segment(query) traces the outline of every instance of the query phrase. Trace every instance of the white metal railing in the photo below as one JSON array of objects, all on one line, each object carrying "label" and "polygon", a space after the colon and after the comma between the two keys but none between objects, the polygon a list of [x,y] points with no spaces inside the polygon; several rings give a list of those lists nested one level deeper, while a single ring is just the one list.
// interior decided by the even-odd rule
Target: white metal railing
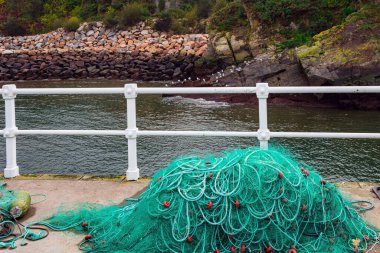
[{"label": "white metal railing", "polygon": [[[128,180],[137,180],[139,177],[139,170],[137,164],[137,136],[220,136],[253,137],[258,138],[261,149],[267,149],[269,139],[278,137],[289,138],[363,138],[380,139],[380,133],[345,133],[323,132],[270,132],[268,128],[267,119],[267,99],[270,93],[380,93],[380,86],[367,86],[313,87],[269,87],[267,83],[257,83],[255,87],[221,87],[191,88],[145,88],[137,87],[137,84],[127,84],[122,88],[17,88],[16,85],[4,85],[0,91],[5,101],[5,129],[0,131],[6,139],[6,167],[4,170],[4,177],[9,178],[19,176],[19,169],[16,158],[16,135],[96,135],[103,136],[107,135],[120,136],[125,136],[128,140],[128,168],[126,174]],[[138,94],[239,94],[256,94],[259,101],[259,128],[257,132],[215,131],[162,131],[138,130],[136,123],[136,99]],[[127,129],[123,130],[20,130],[16,127],[15,106],[15,101],[16,95],[62,95],[65,94],[124,94],[127,101]]]}]

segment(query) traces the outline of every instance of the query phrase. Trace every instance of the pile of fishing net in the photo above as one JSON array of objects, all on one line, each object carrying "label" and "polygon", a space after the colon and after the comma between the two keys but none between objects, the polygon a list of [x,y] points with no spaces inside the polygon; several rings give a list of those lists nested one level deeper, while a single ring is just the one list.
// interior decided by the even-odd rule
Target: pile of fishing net
[{"label": "pile of fishing net", "polygon": [[45,225],[55,230],[64,230],[72,228],[83,232],[85,236],[80,246],[82,250],[90,252],[195,252],[286,252],[290,253],[311,252],[362,252],[377,240],[377,231],[365,224],[353,207],[341,194],[335,186],[327,182],[312,168],[293,159],[276,150],[261,150],[257,148],[250,148],[226,153],[222,156],[194,157],[183,157],[174,161],[166,168],[159,171],[154,175],[148,189],[137,199],[129,199],[121,206],[103,206],[87,204],[76,210],[59,212],[48,221],[30,224]]}]

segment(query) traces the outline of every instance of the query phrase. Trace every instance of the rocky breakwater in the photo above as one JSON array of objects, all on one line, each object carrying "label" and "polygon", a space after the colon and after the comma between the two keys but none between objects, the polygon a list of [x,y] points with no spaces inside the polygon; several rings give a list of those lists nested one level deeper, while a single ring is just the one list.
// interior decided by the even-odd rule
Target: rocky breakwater
[{"label": "rocky breakwater", "polygon": [[192,72],[196,61],[207,51],[208,43],[208,35],[202,34],[170,35],[164,32],[158,32],[142,23],[126,31],[117,31],[108,29],[100,22],[90,24],[85,23],[75,32],[67,32],[61,29],[45,34],[32,36],[18,37],[0,37],[0,81],[17,80],[25,80],[83,78],[101,78],[151,80],[167,80],[178,79],[189,76]]}]

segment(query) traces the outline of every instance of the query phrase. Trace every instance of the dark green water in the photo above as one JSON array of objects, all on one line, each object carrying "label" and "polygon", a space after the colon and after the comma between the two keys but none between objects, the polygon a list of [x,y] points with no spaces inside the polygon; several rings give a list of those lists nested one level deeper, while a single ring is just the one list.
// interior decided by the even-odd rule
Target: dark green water
[{"label": "dark green water", "polygon": [[[122,137],[22,136],[18,136],[18,163],[21,173],[79,174],[120,175],[124,174],[127,167],[127,140]],[[126,128],[126,103],[123,95],[103,95],[23,96],[19,95],[16,100],[16,111],[17,125],[19,129],[110,129],[121,130]],[[230,105],[223,103],[210,102],[200,99],[164,98],[154,95],[139,95],[137,102],[137,125],[140,130],[211,130],[258,131],[258,111],[256,107],[244,105]],[[380,140],[363,140],[295,139],[271,139],[271,144],[291,151],[301,160],[313,165],[327,178],[337,180],[380,181]],[[270,130],[279,131],[380,132],[380,111],[357,111],[320,108],[304,108],[277,106],[271,106],[268,113]],[[158,169],[166,166],[170,160],[180,155],[189,154],[199,155],[242,147],[256,146],[258,142],[255,138],[219,137],[138,137],[139,167],[142,175],[150,175]],[[17,87],[122,87],[124,82],[106,81],[57,81],[59,82],[18,83]],[[0,152],[0,164],[5,165],[5,141],[1,137]],[[4,104],[0,104],[0,127],[4,128]],[[159,83],[140,84],[150,86],[163,86]]]}]

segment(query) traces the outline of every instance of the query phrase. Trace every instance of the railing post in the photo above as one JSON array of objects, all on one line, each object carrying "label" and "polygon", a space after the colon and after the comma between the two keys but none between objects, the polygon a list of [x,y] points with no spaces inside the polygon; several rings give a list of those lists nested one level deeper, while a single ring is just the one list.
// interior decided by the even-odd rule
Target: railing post
[{"label": "railing post", "polygon": [[126,174],[127,180],[138,180],[139,176],[139,170],[137,166],[137,132],[138,130],[136,126],[136,106],[137,88],[137,84],[126,84],[124,93],[127,100],[127,124],[126,137],[128,140],[128,168]]},{"label": "railing post", "polygon": [[6,167],[4,170],[4,178],[10,178],[15,177],[19,175],[19,167],[17,166],[16,153],[16,132],[17,132],[15,112],[16,85],[4,85],[2,88],[3,92],[2,95],[5,102],[5,123],[4,136],[6,139]]},{"label": "railing post", "polygon": [[256,86],[256,94],[258,99],[259,111],[259,122],[258,139],[260,142],[260,148],[266,150],[268,149],[268,142],[270,138],[270,131],[268,130],[267,115],[267,99],[269,95],[269,88],[268,83],[257,83]]}]

